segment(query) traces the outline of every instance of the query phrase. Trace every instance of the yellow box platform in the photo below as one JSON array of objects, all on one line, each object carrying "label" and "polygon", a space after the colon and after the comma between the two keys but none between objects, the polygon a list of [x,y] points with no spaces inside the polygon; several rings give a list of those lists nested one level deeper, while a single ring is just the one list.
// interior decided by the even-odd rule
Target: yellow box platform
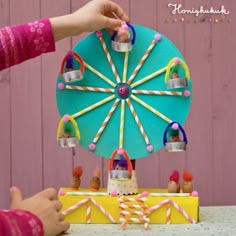
[{"label": "yellow box platform", "polygon": [[[106,189],[102,189],[98,192],[92,192],[87,189],[73,190],[69,188],[61,188],[59,192],[59,199],[63,205],[62,211],[65,216],[65,219],[71,223],[85,224],[88,223],[100,224],[121,223],[121,211],[119,199],[119,196],[112,196],[107,194]],[[179,194],[168,194],[166,190],[162,189],[140,189],[139,192],[143,194],[144,190],[150,194],[145,198],[145,203],[150,224],[164,224],[168,223],[175,224],[180,224],[197,223],[199,220],[199,197],[181,193]],[[131,199],[131,205],[133,199],[136,199],[138,195],[125,195],[125,199]],[[131,216],[135,210],[136,211],[138,207],[135,202],[131,211]],[[134,223],[140,223],[135,221],[134,221]]]}]

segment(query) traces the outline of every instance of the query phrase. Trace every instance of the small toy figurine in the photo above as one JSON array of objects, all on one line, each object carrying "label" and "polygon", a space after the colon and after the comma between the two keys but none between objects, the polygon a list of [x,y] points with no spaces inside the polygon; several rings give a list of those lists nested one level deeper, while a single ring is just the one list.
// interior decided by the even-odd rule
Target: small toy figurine
[{"label": "small toy figurine", "polygon": [[71,71],[75,70],[74,69],[74,64],[73,66],[74,62],[73,64],[74,60],[73,52],[71,51],[69,51],[67,55],[66,64],[65,66],[66,72]]},{"label": "small toy figurine", "polygon": [[169,178],[168,187],[168,193],[179,193],[180,191],[179,176],[179,172],[175,170],[174,170],[172,174]]},{"label": "small toy figurine", "polygon": [[173,72],[171,76],[171,79],[174,79],[179,78],[179,74],[177,72]]},{"label": "small toy figurine", "polygon": [[192,193],[193,191],[193,187],[192,183],[193,177],[191,173],[190,173],[186,170],[184,170],[182,175],[184,182],[182,187],[182,191],[185,193]]},{"label": "small toy figurine", "polygon": [[119,179],[128,178],[128,171],[127,173],[128,166],[127,161],[124,156],[124,155],[120,154],[122,155],[119,155],[120,160],[115,160],[113,166],[113,168],[115,172],[114,177]]},{"label": "small toy figurine", "polygon": [[117,170],[127,170],[128,164],[127,166],[127,162],[124,156],[122,155],[120,155],[120,160],[116,161],[114,164],[114,169]]},{"label": "small toy figurine", "polygon": [[67,138],[71,138],[72,136],[72,128],[70,123],[68,122],[67,121],[64,125],[64,134],[63,132],[62,137]]},{"label": "small toy figurine", "polygon": [[83,170],[81,166],[78,166],[74,168],[72,172],[72,179],[71,188],[75,189],[79,189],[81,181],[81,179],[80,179],[83,173]]},{"label": "small toy figurine", "polygon": [[97,166],[94,171],[93,174],[93,176],[90,182],[90,190],[93,191],[99,191],[101,183],[100,180],[100,168]]},{"label": "small toy figurine", "polygon": [[170,134],[169,141],[170,142],[181,142],[181,139],[179,133],[179,129],[171,129],[169,133]]},{"label": "small toy figurine", "polygon": [[121,43],[129,43],[130,41],[130,33],[128,27],[128,25],[124,23],[119,29],[116,36],[115,41]]},{"label": "small toy figurine", "polygon": [[178,64],[177,66],[176,64],[172,69],[171,79],[175,79],[179,78],[179,72],[178,74],[179,68]]}]

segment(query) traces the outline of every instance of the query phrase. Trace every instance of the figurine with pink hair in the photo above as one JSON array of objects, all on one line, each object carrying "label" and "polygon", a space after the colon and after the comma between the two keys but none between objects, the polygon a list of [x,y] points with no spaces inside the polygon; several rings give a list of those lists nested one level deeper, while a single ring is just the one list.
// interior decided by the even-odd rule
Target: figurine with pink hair
[{"label": "figurine with pink hair", "polygon": [[115,41],[121,43],[129,43],[130,41],[130,34],[128,26],[126,23],[123,23],[121,27],[119,29],[115,38]]},{"label": "figurine with pink hair", "polygon": [[180,191],[179,176],[179,172],[176,170],[174,170],[169,178],[168,187],[168,192],[171,193],[179,193]]}]

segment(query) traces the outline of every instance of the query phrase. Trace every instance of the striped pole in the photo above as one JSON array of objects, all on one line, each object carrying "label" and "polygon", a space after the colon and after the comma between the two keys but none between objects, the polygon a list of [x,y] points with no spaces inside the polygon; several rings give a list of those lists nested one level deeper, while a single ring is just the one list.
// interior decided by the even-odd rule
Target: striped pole
[{"label": "striped pole", "polygon": [[86,198],[78,202],[72,206],[66,209],[61,213],[64,215],[66,215],[75,210],[81,206],[91,200],[90,199],[89,197]]},{"label": "striped pole", "polygon": [[105,81],[113,87],[117,86],[116,85],[115,83],[110,80],[105,76],[90,65],[84,61],[84,66],[94,73],[96,75],[101,78],[101,79]]},{"label": "striped pole", "polygon": [[152,41],[148,48],[141,59],[133,72],[131,76],[128,80],[127,83],[130,84],[131,84],[137,74],[145,61],[156,44],[157,41],[156,40],[152,40]]},{"label": "striped pole", "polygon": [[120,122],[120,131],[119,144],[119,148],[123,148],[124,136],[124,125],[125,109],[125,100],[122,100],[121,103],[121,107]]},{"label": "striped pole", "polygon": [[125,83],[126,81],[127,75],[128,61],[129,53],[127,50],[125,53],[124,61],[123,76],[122,82]]},{"label": "striped pole", "polygon": [[152,197],[187,197],[192,195],[189,193],[149,193],[149,196]]},{"label": "striped pole", "polygon": [[143,83],[148,81],[157,76],[163,73],[167,70],[167,67],[165,67],[161,69],[141,79],[132,84],[131,87],[133,88]]},{"label": "striped pole", "polygon": [[183,94],[183,92],[177,92],[165,91],[149,90],[132,90],[132,93],[135,94],[142,94],[155,95],[159,95],[174,96],[182,96]]},{"label": "striped pole", "polygon": [[130,103],[130,99],[128,99],[126,100],[132,114],[141,133],[147,145],[151,144],[150,143],[149,138],[148,138],[144,129],[138,116],[131,102]]},{"label": "striped pole", "polygon": [[167,117],[152,107],[135,96],[133,95],[131,95],[132,100],[133,99],[140,104],[149,110],[162,119],[168,123],[170,123],[173,121],[171,120]]},{"label": "striped pole", "polygon": [[110,193],[100,192],[80,192],[74,191],[76,192],[66,192],[66,195],[71,196],[108,196],[109,194]]},{"label": "striped pole", "polygon": [[119,105],[120,100],[117,98],[114,103],[107,115],[101,126],[98,131],[93,140],[94,145],[96,142],[97,144],[97,142],[105,128],[109,121],[112,115],[117,107],[118,103]]},{"label": "striped pole", "polygon": [[92,198],[91,197],[91,202],[106,216],[112,223],[116,223],[116,220],[112,217],[113,216],[109,214],[102,206],[103,205],[100,205],[97,201]]},{"label": "striped pole", "polygon": [[178,211],[180,213],[190,222],[193,224],[197,223],[196,222],[188,213],[187,215],[187,212],[175,202],[176,201],[171,200],[171,203]]},{"label": "striped pole", "polygon": [[98,107],[106,103],[115,98],[115,95],[114,94],[110,96],[90,106],[72,115],[71,117],[74,118],[78,117]]},{"label": "striped pole", "polygon": [[151,213],[160,208],[164,205],[170,202],[170,199],[166,199],[164,200],[150,208],[149,211]]},{"label": "striped pole", "polygon": [[91,216],[91,203],[92,202],[88,201],[86,207],[86,223],[88,223],[88,224],[92,222],[90,222]]},{"label": "striped pole", "polygon": [[167,203],[166,210],[166,224],[170,224],[171,214],[171,204],[169,203]]},{"label": "striped pole", "polygon": [[66,85],[65,88],[71,90],[76,90],[87,91],[100,92],[104,92],[113,93],[114,91],[114,89],[104,88],[91,87],[85,86],[80,86],[70,85]]},{"label": "striped pole", "polygon": [[116,69],[114,64],[113,62],[110,54],[103,38],[101,34],[101,36],[99,38],[101,44],[103,48],[105,54],[112,70],[115,78],[116,78],[117,83],[120,83],[121,81]]}]

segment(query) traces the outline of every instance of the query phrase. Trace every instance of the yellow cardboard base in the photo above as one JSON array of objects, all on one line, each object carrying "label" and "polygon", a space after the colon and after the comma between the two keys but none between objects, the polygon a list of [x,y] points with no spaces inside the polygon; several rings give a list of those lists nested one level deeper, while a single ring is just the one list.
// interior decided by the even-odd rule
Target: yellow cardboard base
[{"label": "yellow cardboard base", "polygon": [[[63,205],[63,211],[65,215],[65,219],[71,223],[86,224],[84,223],[105,224],[116,223],[120,223],[120,209],[118,200],[119,196],[113,197],[109,195],[105,196],[97,196],[89,195],[89,193],[95,194],[88,189],[81,189],[76,191],[69,188],[60,188],[64,193],[64,195],[59,194],[59,199]],[[152,211],[148,216],[150,220],[150,224],[167,224],[167,212],[169,206],[170,218],[170,224],[180,224],[197,223],[199,220],[199,197],[187,196],[173,196],[169,197],[152,196],[148,196],[145,203],[148,207],[149,210],[155,206],[159,209],[157,209]],[[139,189],[139,193],[146,191],[149,193],[166,193],[168,190],[160,189]],[[78,192],[83,195],[79,196],[75,196],[67,195],[67,193],[75,193]],[[106,189],[102,189],[97,193],[106,194]],[[125,197],[137,197],[137,195],[128,195]],[[163,203],[164,199],[168,203]]]}]

